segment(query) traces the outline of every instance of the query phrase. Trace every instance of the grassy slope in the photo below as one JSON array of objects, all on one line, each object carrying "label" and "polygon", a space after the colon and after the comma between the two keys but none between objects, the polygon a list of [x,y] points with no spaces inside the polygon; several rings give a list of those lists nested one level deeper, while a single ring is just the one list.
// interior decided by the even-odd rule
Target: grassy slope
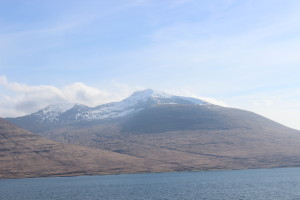
[{"label": "grassy slope", "polygon": [[[148,171],[152,171],[152,170],[144,159],[131,156],[103,150],[58,143],[43,138],[32,134],[24,130],[14,126],[1,119],[0,120],[0,178],[32,177],[45,176],[59,176],[85,174],[96,174],[119,173],[127,173]],[[159,164],[155,167],[160,168]]]}]

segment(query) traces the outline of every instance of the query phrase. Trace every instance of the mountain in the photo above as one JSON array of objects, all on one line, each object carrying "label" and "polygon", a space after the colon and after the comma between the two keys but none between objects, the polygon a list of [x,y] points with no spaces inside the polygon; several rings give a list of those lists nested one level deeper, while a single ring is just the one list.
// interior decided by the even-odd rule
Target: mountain
[{"label": "mountain", "polygon": [[169,105],[157,105],[146,108],[125,120],[121,124],[121,132],[142,133],[158,133],[170,131],[197,130],[219,130],[242,129],[259,129],[263,130],[267,127],[279,129],[285,129],[286,127],[254,113],[238,109],[229,108],[213,105],[207,105],[203,106],[186,104],[176,105],[171,104]]},{"label": "mountain", "polygon": [[265,168],[274,167],[293,167],[300,166],[300,132],[282,125],[255,113],[239,109],[218,106],[198,99],[171,95],[151,90],[137,91],[122,101],[102,105],[92,108],[77,104],[71,105],[52,106],[27,116],[7,119],[26,129],[55,141],[63,143],[84,146],[90,148],[104,150],[142,159],[147,162],[152,171],[179,171],[223,169]]},{"label": "mountain", "polygon": [[[38,177],[45,176],[64,176],[88,174],[128,173],[137,172],[154,171],[147,163],[144,159],[105,150],[96,149],[54,142],[31,133],[15,126],[5,120],[0,118],[0,178]],[[158,165],[156,170],[163,170]]]},{"label": "mountain", "polygon": [[46,108],[32,114],[23,117],[13,118],[6,119],[17,125],[33,132],[39,132],[58,127],[65,126],[66,124],[87,123],[116,120],[132,115],[146,108],[156,105],[195,105],[211,105],[208,103],[198,99],[171,95],[161,92],[154,91],[148,88],[147,90],[135,92],[129,97],[122,101],[105,104],[92,108],[79,104],[63,104],[51,105]]}]

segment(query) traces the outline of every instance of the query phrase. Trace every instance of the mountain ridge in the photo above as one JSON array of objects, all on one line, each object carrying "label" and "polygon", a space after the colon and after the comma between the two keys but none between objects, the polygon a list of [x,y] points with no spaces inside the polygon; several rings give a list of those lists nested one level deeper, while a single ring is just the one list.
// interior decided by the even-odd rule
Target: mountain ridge
[{"label": "mountain ridge", "polygon": [[[200,105],[212,105],[205,101],[198,99],[190,97],[186,97],[171,95],[161,92],[150,89],[135,92],[127,98],[121,101],[117,102],[112,102],[93,107],[89,107],[85,105],[76,103],[70,103],[54,104],[50,105],[43,109],[31,114],[25,116],[13,118],[6,118],[7,120],[12,122],[24,128],[34,132],[41,131],[38,127],[45,126],[49,127],[52,126],[58,126],[62,124],[68,123],[89,122],[105,120],[112,120],[125,117],[138,112],[152,105],[175,104]],[[31,127],[37,127],[36,129],[31,129],[23,125],[29,123]],[[35,124],[30,124],[33,120]]]}]

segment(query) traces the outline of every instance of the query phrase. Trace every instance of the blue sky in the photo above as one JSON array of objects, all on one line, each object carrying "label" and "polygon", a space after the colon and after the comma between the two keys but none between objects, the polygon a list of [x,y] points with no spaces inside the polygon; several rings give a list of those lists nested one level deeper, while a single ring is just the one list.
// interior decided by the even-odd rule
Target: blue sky
[{"label": "blue sky", "polygon": [[177,0],[115,0],[111,1],[97,0],[82,1],[72,0],[49,1],[31,0],[0,0],[0,116],[17,116],[33,112],[49,104],[67,101],[83,103],[91,106],[124,98],[137,89],[151,88],[174,94],[203,98],[222,105],[250,110],[294,128],[300,129],[300,22],[300,1],[294,0]]}]

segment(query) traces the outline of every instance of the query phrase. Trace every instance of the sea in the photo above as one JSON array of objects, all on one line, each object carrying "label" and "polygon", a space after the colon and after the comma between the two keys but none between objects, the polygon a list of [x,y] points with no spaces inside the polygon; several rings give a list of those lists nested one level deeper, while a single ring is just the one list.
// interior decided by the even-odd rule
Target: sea
[{"label": "sea", "polygon": [[195,172],[182,172],[160,173],[111,175],[93,176],[62,177],[42,178],[6,179],[0,179],[0,199],[3,200],[203,200],[287,200],[300,200],[300,168],[277,168],[275,169],[263,169],[241,170],[219,171]]}]

